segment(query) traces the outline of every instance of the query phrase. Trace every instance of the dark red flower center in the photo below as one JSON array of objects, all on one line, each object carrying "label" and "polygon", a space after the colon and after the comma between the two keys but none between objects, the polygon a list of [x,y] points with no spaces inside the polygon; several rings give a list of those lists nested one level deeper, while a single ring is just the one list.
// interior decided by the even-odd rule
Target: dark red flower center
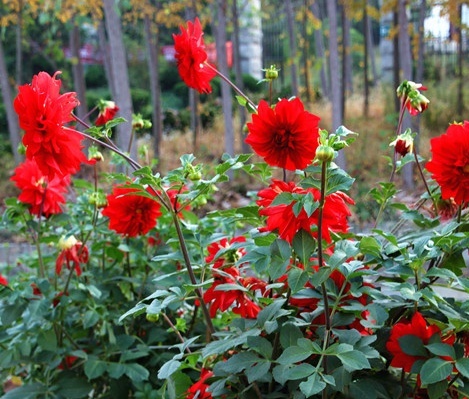
[{"label": "dark red flower center", "polygon": [[46,132],[45,123],[46,119],[47,119],[45,115],[41,115],[36,118],[37,125],[37,129],[41,131],[44,133]]},{"label": "dark red flower center", "polygon": [[469,164],[466,164],[462,169],[462,170],[464,173],[468,173],[469,175]]},{"label": "dark red flower center", "polygon": [[274,142],[277,147],[286,147],[289,145],[290,137],[290,131],[285,129],[280,129],[282,130],[277,130],[274,135]]}]

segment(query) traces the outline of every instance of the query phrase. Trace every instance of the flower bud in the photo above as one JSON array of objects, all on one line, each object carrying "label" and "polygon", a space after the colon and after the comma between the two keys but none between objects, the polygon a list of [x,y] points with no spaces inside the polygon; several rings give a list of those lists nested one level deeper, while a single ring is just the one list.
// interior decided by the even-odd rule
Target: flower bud
[{"label": "flower bud", "polygon": [[270,81],[274,80],[278,78],[278,75],[279,69],[277,69],[275,65],[272,65],[268,68],[263,70],[265,73],[265,80]]},{"label": "flower bud", "polygon": [[64,250],[72,248],[72,247],[78,243],[78,240],[72,235],[67,237],[63,236],[59,239],[58,245],[59,249]]},{"label": "flower bud", "polygon": [[329,146],[325,145],[319,145],[316,150],[316,152],[315,159],[321,162],[329,162],[333,160],[335,155],[335,152],[333,148]]},{"label": "flower bud", "polygon": [[395,152],[403,156],[413,152],[413,136],[410,132],[410,129],[403,134],[401,134],[392,142],[388,145],[396,147],[395,148]]},{"label": "flower bud", "polygon": [[159,314],[153,313],[147,313],[146,316],[147,321],[152,322],[157,322],[159,319]]}]

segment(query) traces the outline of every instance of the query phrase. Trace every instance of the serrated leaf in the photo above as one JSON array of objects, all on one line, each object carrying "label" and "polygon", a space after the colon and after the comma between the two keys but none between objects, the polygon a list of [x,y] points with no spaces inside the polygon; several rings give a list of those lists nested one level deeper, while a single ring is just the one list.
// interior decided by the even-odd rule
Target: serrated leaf
[{"label": "serrated leaf", "polygon": [[300,328],[292,324],[285,324],[281,327],[280,334],[280,342],[281,346],[285,349],[291,346],[296,346],[298,339],[302,338],[303,334],[300,329]]},{"label": "serrated leaf", "polygon": [[366,369],[370,368],[369,361],[363,353],[359,351],[353,350],[354,351],[343,352],[336,355],[341,361],[344,367],[348,371],[352,371]]},{"label": "serrated leaf", "polygon": [[290,346],[284,350],[280,356],[277,360],[279,364],[288,365],[297,363],[306,359],[313,354],[313,350],[305,350],[305,348],[297,346]]},{"label": "serrated leaf", "polygon": [[438,358],[431,358],[425,362],[420,370],[420,374],[421,380],[423,385],[433,384],[445,380],[451,373],[453,368],[451,362]]},{"label": "serrated leaf", "polygon": [[314,238],[308,232],[301,228],[295,235],[292,242],[292,247],[298,257],[303,264],[307,264],[309,262],[310,258],[316,247],[316,242]]},{"label": "serrated leaf", "polygon": [[146,368],[139,364],[135,363],[131,363],[129,364],[125,364],[125,374],[134,382],[139,382],[143,381],[148,380],[150,374],[148,370]]},{"label": "serrated leaf", "polygon": [[381,256],[381,246],[379,242],[373,237],[369,236],[364,236],[360,241],[359,247],[361,252],[365,254],[369,254],[375,256],[373,257],[380,258]]},{"label": "serrated leaf", "polygon": [[446,356],[452,358],[450,359],[455,359],[456,356],[455,351],[453,347],[447,344],[443,343],[432,343],[434,344],[425,345],[425,346],[429,351],[435,355],[440,356]]},{"label": "serrated leaf", "polygon": [[87,361],[88,362],[85,362],[84,370],[85,374],[88,378],[88,379],[92,379],[97,378],[101,376],[106,372],[107,368],[107,364],[103,361],[98,360],[97,358],[93,358],[89,357]]},{"label": "serrated leaf", "polygon": [[288,284],[292,294],[294,294],[303,289],[309,278],[308,279],[308,274],[306,271],[299,268],[293,268],[288,271]]},{"label": "serrated leaf", "polygon": [[301,391],[306,397],[310,397],[323,391],[326,387],[326,383],[320,379],[320,377],[317,373],[313,373],[307,380],[308,381],[301,382],[299,386]]}]

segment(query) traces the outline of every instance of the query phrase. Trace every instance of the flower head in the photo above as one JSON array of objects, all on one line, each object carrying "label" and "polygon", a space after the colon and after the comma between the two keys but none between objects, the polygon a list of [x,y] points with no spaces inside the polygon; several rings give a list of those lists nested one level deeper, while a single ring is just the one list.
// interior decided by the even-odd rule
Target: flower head
[{"label": "flower head", "polygon": [[6,286],[8,285],[8,281],[6,277],[4,277],[0,272],[0,285]]},{"label": "flower head", "polygon": [[61,251],[59,255],[56,260],[56,274],[60,274],[64,263],[68,269],[74,268],[79,277],[82,273],[80,265],[88,262],[89,256],[88,248],[85,246],[72,235],[68,237],[61,237],[59,241],[58,246]]},{"label": "flower head", "polygon": [[62,212],[61,204],[66,202],[64,196],[70,183],[70,176],[61,177],[56,176],[51,179],[44,175],[38,167],[35,159],[33,158],[22,163],[15,169],[15,173],[11,179],[22,192],[18,197],[19,201],[29,205],[29,210],[32,215],[43,215],[47,217],[53,214],[57,214]]},{"label": "flower head", "polygon": [[394,141],[389,144],[389,146],[394,146],[395,148],[395,152],[401,155],[402,156],[404,156],[409,153],[412,153],[413,149],[414,138],[409,128],[405,133],[398,135],[398,137]]},{"label": "flower head", "polygon": [[426,165],[426,169],[431,173],[431,177],[438,183],[441,188],[441,195],[444,200],[453,198],[456,204],[460,205],[465,202],[469,202],[469,122],[465,121],[464,124],[454,124],[450,125],[445,134],[430,140],[431,146],[432,159]]},{"label": "flower head", "polygon": [[413,116],[423,112],[427,108],[430,101],[423,95],[419,91],[425,91],[428,89],[421,84],[410,81],[403,81],[396,91],[398,96],[406,107],[410,114]]},{"label": "flower head", "polygon": [[108,205],[103,209],[102,214],[109,218],[109,228],[124,236],[133,237],[145,234],[157,225],[157,217],[161,216],[160,205],[156,200],[137,194],[139,190],[135,188],[131,188],[123,186],[115,186],[111,195],[107,195]]},{"label": "flower head", "polygon": [[[208,255],[205,260],[206,263],[210,263],[215,260],[213,267],[216,268],[220,268],[225,265],[233,265],[237,261],[243,256],[245,255],[245,248],[231,248],[232,244],[238,243],[242,243],[246,242],[246,238],[243,236],[238,236],[228,240],[227,238],[223,238],[217,242],[211,243],[208,247]],[[221,250],[225,251],[220,257],[216,257],[217,253]]]},{"label": "flower head", "polygon": [[[391,353],[393,357],[391,363],[391,367],[402,368],[406,372],[411,372],[412,366],[417,360],[429,357],[423,351],[421,356],[407,354],[402,346],[402,338],[411,335],[419,338],[422,342],[422,347],[430,342],[430,338],[437,334],[441,335],[441,331],[439,327],[435,325],[428,325],[425,319],[420,312],[416,312],[413,316],[411,320],[405,320],[398,323],[393,326],[390,337],[386,345],[387,350]],[[454,341],[454,334],[443,338],[443,342],[453,345]]]},{"label": "flower head", "polygon": [[180,27],[181,32],[179,35],[173,34],[173,38],[175,46],[177,65],[180,76],[187,85],[201,93],[211,93],[212,89],[209,82],[216,76],[216,72],[207,64],[207,55],[203,38],[203,31],[199,20],[197,17],[193,23],[189,21],[186,28],[183,26]]},{"label": "flower head", "polygon": [[306,111],[300,99],[296,98],[290,100],[282,99],[276,104],[275,108],[271,108],[266,101],[261,100],[257,110],[257,114],[253,114],[251,123],[247,124],[249,132],[246,141],[258,155],[264,158],[265,162],[272,166],[277,166],[288,170],[303,169],[307,167],[315,157],[319,134],[318,123],[320,118]]},{"label": "flower head", "polygon": [[99,113],[95,123],[96,126],[100,126],[104,125],[108,122],[114,118],[119,110],[119,107],[113,101],[109,101],[101,100],[98,104]]},{"label": "flower head", "polygon": [[[285,182],[277,180],[273,180],[272,184],[266,189],[259,191],[257,204],[262,207],[259,212],[261,216],[267,216],[266,227],[260,230],[267,231],[278,231],[279,237],[291,243],[297,232],[302,229],[316,236],[312,229],[313,226],[317,226],[318,220],[318,211],[316,210],[309,216],[303,207],[298,214],[294,212],[295,205],[298,201],[294,200],[288,204],[280,204],[272,205],[275,199],[279,194],[286,193],[298,194],[303,196],[310,194],[315,202],[320,200],[320,191],[314,188],[304,189],[295,185],[293,182]],[[347,204],[354,204],[353,200],[345,194],[341,192],[337,192],[326,196],[323,213],[322,235],[325,240],[331,242],[331,237],[330,232],[346,232],[348,229],[348,223],[347,219],[351,214]]]},{"label": "flower head", "polygon": [[86,162],[86,158],[82,151],[82,137],[79,132],[63,125],[73,120],[72,111],[79,103],[74,92],[60,94],[61,81],[56,79],[57,72],[51,77],[46,71],[34,76],[31,84],[20,85],[18,95],[14,101],[14,107],[19,117],[20,127],[24,130],[23,143],[26,147],[26,156],[29,160],[34,157],[41,172],[51,180],[56,175],[60,177],[75,173],[79,170],[82,162]]},{"label": "flower head", "polygon": [[197,382],[192,385],[187,391],[186,398],[189,399],[211,399],[212,397],[211,393],[207,390],[209,386],[206,382],[206,380],[213,376],[213,372],[207,369],[202,368],[201,372],[200,377]]}]

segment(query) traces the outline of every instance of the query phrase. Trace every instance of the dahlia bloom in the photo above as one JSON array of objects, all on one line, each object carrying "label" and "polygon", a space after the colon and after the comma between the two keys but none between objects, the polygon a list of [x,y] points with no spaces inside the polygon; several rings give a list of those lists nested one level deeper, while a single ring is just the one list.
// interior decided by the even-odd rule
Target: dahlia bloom
[{"label": "dahlia bloom", "polygon": [[133,237],[145,234],[157,225],[157,217],[161,216],[160,205],[156,200],[133,193],[138,193],[139,189],[122,186],[115,186],[111,195],[107,195],[108,205],[103,209],[102,214],[109,218],[109,228],[124,236]]},{"label": "dahlia bloom", "polygon": [[[228,240],[227,238],[223,238],[216,242],[210,244],[207,249],[208,251],[208,255],[205,259],[205,263],[210,263],[214,260],[216,256],[219,251],[224,249],[228,250],[232,244],[237,243],[241,243],[246,242],[246,238],[243,236],[238,236]],[[215,260],[213,267],[215,268],[219,268],[226,264],[225,262],[232,265],[243,256],[246,254],[244,248],[239,248],[237,249],[232,249],[226,252]]]},{"label": "dahlia bloom", "polygon": [[444,200],[453,199],[457,205],[461,205],[465,202],[469,202],[469,122],[465,120],[464,124],[453,124],[449,126],[445,134],[430,140],[431,146],[432,159],[426,165],[426,169],[431,173],[431,177],[438,183],[441,188],[441,195]]},{"label": "dahlia bloom", "polygon": [[252,122],[247,124],[249,133],[245,141],[251,146],[255,153],[264,158],[265,162],[271,166],[277,166],[288,170],[305,169],[314,160],[318,146],[319,132],[318,123],[320,118],[306,111],[300,99],[296,98],[290,100],[282,99],[276,104],[275,108],[271,108],[266,101],[261,100],[256,113],[252,115]]},{"label": "dahlia bloom", "polygon": [[[422,341],[422,346],[429,344],[430,339],[436,334],[442,336],[440,328],[436,325],[428,325],[425,319],[420,312],[416,311],[411,320],[405,320],[395,324],[391,330],[390,337],[386,345],[387,350],[391,353],[393,357],[390,365],[397,368],[401,368],[406,372],[411,372],[412,366],[417,360],[424,359],[431,356],[419,356],[406,354],[401,346],[400,342],[401,338],[410,335],[412,335],[418,338]],[[449,336],[443,337],[442,341],[450,345],[453,345],[455,338],[454,334]]]},{"label": "dahlia bloom", "polygon": [[98,104],[99,113],[95,122],[95,126],[100,126],[104,125],[108,122],[114,118],[119,110],[119,107],[112,101],[107,101],[101,100]]},{"label": "dahlia bloom", "polygon": [[[304,189],[300,187],[296,186],[294,182],[285,182],[274,179],[271,185],[267,188],[259,191],[257,204],[261,207],[259,214],[267,217],[266,226],[260,231],[278,231],[279,237],[291,243],[297,231],[303,229],[315,236],[318,234],[312,232],[312,226],[317,225],[319,213],[317,209],[310,216],[303,208],[296,216],[293,209],[296,201],[293,201],[289,204],[284,204],[272,205],[276,197],[280,194],[285,192],[303,195],[311,194],[316,202],[320,200],[320,191],[314,188]],[[348,229],[348,224],[347,217],[352,215],[346,204],[354,204],[352,199],[342,192],[337,192],[326,196],[323,212],[322,237],[328,242],[332,241],[330,232],[346,232]]]},{"label": "dahlia bloom", "polygon": [[74,268],[78,277],[82,273],[80,265],[88,262],[89,256],[88,248],[85,246],[72,235],[67,238],[63,237],[59,240],[58,247],[62,250],[56,260],[56,273],[58,276],[61,272],[64,263],[68,269]]},{"label": "dahlia bloom", "polygon": [[190,387],[187,391],[186,398],[189,399],[211,399],[212,397],[211,393],[206,390],[210,387],[206,382],[206,380],[213,376],[213,372],[207,369],[202,368],[199,380]]},{"label": "dahlia bloom", "polygon": [[409,129],[405,133],[401,134],[392,142],[388,145],[396,147],[395,148],[395,152],[401,155],[402,156],[404,156],[409,153],[412,153],[413,151],[414,138]]},{"label": "dahlia bloom", "polygon": [[8,281],[6,277],[4,277],[0,272],[0,285],[6,286],[8,285]]},{"label": "dahlia bloom", "polygon": [[403,81],[396,91],[397,95],[401,100],[404,104],[411,116],[417,115],[427,109],[430,101],[425,96],[420,93],[420,91],[425,91],[428,89],[421,84],[410,81]]},{"label": "dahlia bloom", "polygon": [[63,125],[73,120],[72,111],[79,103],[75,93],[71,92],[60,95],[61,81],[56,79],[57,72],[51,77],[46,71],[34,76],[31,84],[20,85],[18,95],[14,101],[14,107],[19,117],[20,127],[24,130],[23,143],[26,148],[26,156],[29,160],[34,157],[41,172],[51,180],[55,176],[62,177],[76,173],[80,168],[81,163],[87,161],[86,157],[82,152],[82,137],[79,132]]},{"label": "dahlia bloom", "polygon": [[189,21],[186,28],[183,26],[180,27],[181,32],[179,35],[173,34],[174,46],[176,52],[175,57],[177,61],[177,66],[179,74],[188,87],[195,89],[200,93],[211,93],[212,89],[209,82],[216,76],[216,72],[207,64],[207,55],[203,38],[203,31],[199,20],[197,17],[193,23]]},{"label": "dahlia bloom", "polygon": [[64,204],[66,201],[64,197],[70,183],[70,176],[59,177],[57,175],[50,179],[42,173],[37,164],[35,158],[28,159],[17,167],[14,174],[10,180],[14,181],[17,187],[21,190],[21,194],[18,196],[18,200],[30,206],[29,210],[31,214],[39,216],[42,215],[48,217],[53,214],[57,214],[62,212],[61,204]]}]

